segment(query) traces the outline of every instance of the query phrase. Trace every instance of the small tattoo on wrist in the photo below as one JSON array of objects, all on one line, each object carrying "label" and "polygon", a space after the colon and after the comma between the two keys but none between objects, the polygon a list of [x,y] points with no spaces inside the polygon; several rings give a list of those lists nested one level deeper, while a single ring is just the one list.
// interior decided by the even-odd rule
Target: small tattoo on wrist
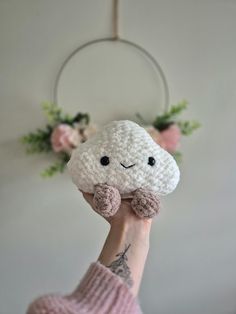
[{"label": "small tattoo on wrist", "polygon": [[133,281],[131,277],[131,272],[129,267],[127,263],[128,259],[127,255],[126,255],[131,245],[130,243],[129,245],[125,246],[125,250],[115,255],[118,257],[118,258],[111,263],[111,264],[107,266],[111,271],[122,278],[130,288],[133,284]]}]

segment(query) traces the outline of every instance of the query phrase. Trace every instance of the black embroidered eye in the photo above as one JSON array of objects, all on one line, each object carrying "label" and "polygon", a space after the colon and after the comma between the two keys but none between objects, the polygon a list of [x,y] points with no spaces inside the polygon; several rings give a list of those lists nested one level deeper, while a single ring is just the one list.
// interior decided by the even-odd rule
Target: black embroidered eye
[{"label": "black embroidered eye", "polygon": [[148,163],[150,166],[154,166],[156,161],[155,161],[154,157],[149,157],[148,159]]},{"label": "black embroidered eye", "polygon": [[109,162],[109,157],[108,156],[104,156],[100,159],[100,163],[104,166],[107,166],[108,165],[110,161]]}]

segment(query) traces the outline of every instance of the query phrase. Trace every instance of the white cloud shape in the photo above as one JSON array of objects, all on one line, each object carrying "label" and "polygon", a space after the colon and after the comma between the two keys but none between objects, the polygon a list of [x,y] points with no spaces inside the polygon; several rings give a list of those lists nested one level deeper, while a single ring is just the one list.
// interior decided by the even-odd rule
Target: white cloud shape
[{"label": "white cloud shape", "polygon": [[[180,174],[179,169],[173,157],[153,141],[151,137],[144,128],[133,122],[128,120],[114,121],[105,126],[102,130],[73,151],[71,158],[67,165],[68,169],[73,181],[78,188],[85,192],[94,193],[94,188],[96,184],[105,183],[118,189],[121,195],[133,192],[139,188],[145,188],[159,195],[165,195],[172,192],[176,187],[179,181]],[[109,159],[109,164],[105,166],[101,164],[100,159],[106,155]],[[152,166],[148,163],[149,157],[155,158],[155,164]]]}]

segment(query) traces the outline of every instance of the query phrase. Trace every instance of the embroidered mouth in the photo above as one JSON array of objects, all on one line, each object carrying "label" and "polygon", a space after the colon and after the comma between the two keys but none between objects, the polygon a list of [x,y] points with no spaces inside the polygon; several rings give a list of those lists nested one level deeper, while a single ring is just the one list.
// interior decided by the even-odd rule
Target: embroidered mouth
[{"label": "embroidered mouth", "polygon": [[119,163],[126,169],[130,168],[134,166],[136,165],[134,164],[127,166],[123,165],[125,164]]}]

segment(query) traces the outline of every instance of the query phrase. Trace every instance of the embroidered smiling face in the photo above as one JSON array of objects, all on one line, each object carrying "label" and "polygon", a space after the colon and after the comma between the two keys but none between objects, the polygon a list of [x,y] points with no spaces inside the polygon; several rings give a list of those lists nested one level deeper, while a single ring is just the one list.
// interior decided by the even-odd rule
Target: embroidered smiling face
[{"label": "embroidered smiling face", "polygon": [[77,149],[73,151],[70,161],[68,163],[68,168],[73,181],[78,188],[86,192],[93,193],[96,184],[105,183],[118,189],[121,194],[126,194],[134,191],[139,188],[144,188],[160,195],[164,195],[173,191],[178,183],[179,179],[179,169],[173,157],[154,142],[148,133],[141,127],[137,124],[127,120],[122,121],[113,121],[106,126],[98,133],[88,141],[80,145]]}]

